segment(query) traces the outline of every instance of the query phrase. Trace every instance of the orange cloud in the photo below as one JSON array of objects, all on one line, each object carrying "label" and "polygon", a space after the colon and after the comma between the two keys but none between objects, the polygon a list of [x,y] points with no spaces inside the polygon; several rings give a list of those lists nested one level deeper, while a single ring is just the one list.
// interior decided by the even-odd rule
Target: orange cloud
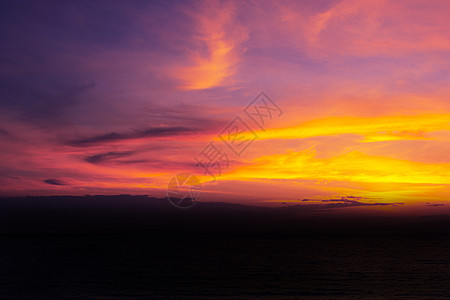
[{"label": "orange cloud", "polygon": [[177,70],[177,76],[183,80],[183,88],[188,90],[205,89],[224,84],[224,81],[234,74],[242,52],[241,44],[248,38],[248,31],[235,20],[235,6],[233,2],[205,1],[197,11],[188,11],[188,14],[193,18],[197,28],[197,33],[193,36],[196,41],[197,48],[190,51],[189,55],[190,65]]},{"label": "orange cloud", "polygon": [[415,53],[429,51],[450,50],[450,26],[447,15],[450,5],[447,1],[438,1],[431,3],[413,1],[407,2],[400,2],[381,0],[369,1],[345,0],[340,1],[324,10],[309,12],[305,9],[293,8],[292,3],[283,3],[280,8],[280,12],[282,21],[280,30],[291,33],[293,43],[307,51],[310,56],[322,58],[341,55],[370,56],[388,55],[399,56],[408,53]]}]

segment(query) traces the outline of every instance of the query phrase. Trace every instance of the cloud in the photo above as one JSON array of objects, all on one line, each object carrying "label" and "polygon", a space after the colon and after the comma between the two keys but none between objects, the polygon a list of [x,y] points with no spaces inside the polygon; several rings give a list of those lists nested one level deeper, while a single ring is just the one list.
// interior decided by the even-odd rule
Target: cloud
[{"label": "cloud", "polygon": [[67,185],[66,183],[60,180],[56,179],[47,179],[45,180],[44,181],[44,182],[50,185],[59,185],[57,186],[63,185]]},{"label": "cloud", "polygon": [[277,210],[282,211],[285,213],[298,213],[318,211],[329,211],[337,209],[353,207],[358,207],[381,206],[385,207],[388,206],[397,206],[405,204],[397,202],[395,203],[379,202],[370,203],[353,200],[350,200],[346,198],[339,199],[327,199],[323,200],[303,199],[302,202],[308,201],[315,202],[323,202],[327,204],[318,203],[310,204],[305,204],[289,205],[289,202],[281,202],[282,207],[278,207]]},{"label": "cloud", "polygon": [[425,114],[423,115],[391,116],[363,117],[330,117],[311,121],[287,128],[269,129],[262,137],[266,139],[293,139],[344,134],[352,134],[364,136],[364,142],[373,142],[399,140],[428,139],[427,133],[444,129],[450,129],[449,118],[450,114]]},{"label": "cloud", "polygon": [[307,204],[316,209],[320,209],[341,208],[349,207],[372,206],[394,206],[403,205],[404,203],[397,202],[393,203],[379,202],[374,202],[370,203],[359,201],[362,199],[367,199],[367,198],[351,196],[343,197],[337,199],[325,199],[321,200],[305,199],[301,201],[307,201],[316,202],[318,201],[328,203],[324,205],[318,204]]},{"label": "cloud", "polygon": [[[394,206],[403,205],[404,203],[397,202],[393,203],[381,202],[374,202],[370,203],[358,201],[362,199],[367,199],[367,198],[352,196],[348,196],[337,199],[302,199],[301,202],[316,202],[315,204],[307,204],[289,205],[289,202],[282,202],[281,205],[303,211],[323,210],[327,210],[339,208],[357,207],[368,206]],[[327,204],[318,204],[317,202],[322,202]],[[356,198],[358,200],[352,200]]]},{"label": "cloud", "polygon": [[438,204],[426,203],[425,206],[437,207],[441,207],[446,205],[444,204]]},{"label": "cloud", "polygon": [[145,112],[148,117],[153,121],[162,124],[166,124],[175,127],[189,127],[202,128],[202,130],[209,130],[212,132],[217,132],[227,125],[228,117],[226,114],[229,110],[229,108],[221,106],[203,105],[197,105],[189,103],[186,103],[182,101],[171,106],[163,106],[151,105]]},{"label": "cloud", "polygon": [[189,9],[185,12],[192,17],[197,27],[197,32],[193,34],[196,43],[196,47],[190,51],[189,58],[191,62],[191,66],[177,68],[174,75],[184,81],[183,88],[190,90],[205,89],[222,85],[226,79],[233,75],[236,71],[236,66],[244,49],[240,46],[248,37],[248,31],[235,18],[236,10],[236,6],[234,2],[204,1],[193,9]]},{"label": "cloud", "polygon": [[120,133],[112,132],[107,134],[99,135],[93,137],[75,140],[68,143],[71,146],[77,147],[90,146],[112,142],[126,140],[147,138],[151,138],[173,136],[192,133],[196,130],[195,129],[183,127],[155,127],[129,133]]},{"label": "cloud", "polygon": [[[194,1],[182,3],[161,4],[154,2],[143,5],[125,4],[106,5],[63,4],[20,6],[12,12],[5,9],[0,46],[5,66],[0,72],[0,108],[2,119],[0,126],[11,132],[8,138],[0,128],[2,173],[27,178],[6,186],[23,192],[30,181],[52,192],[60,191],[41,181],[46,178],[70,178],[69,192],[80,192],[82,187],[111,189],[126,188],[139,190],[142,184],[136,178],[154,178],[154,187],[161,188],[168,179],[166,174],[183,169],[196,170],[187,163],[228,124],[230,114],[238,114],[261,88],[275,97],[286,113],[269,129],[247,151],[241,160],[224,173],[221,180],[237,182],[230,188],[223,188],[223,198],[245,201],[258,197],[283,200],[299,197],[327,199],[322,205],[354,205],[365,200],[356,198],[332,199],[334,195],[352,194],[398,201],[424,201],[448,198],[450,161],[448,81],[449,71],[446,51],[450,48],[449,40],[448,2],[437,0],[431,5],[425,1],[406,2],[341,0],[321,1]],[[273,194],[265,193],[269,182],[275,186]],[[146,147],[161,147],[148,152]]]},{"label": "cloud", "polygon": [[128,151],[124,152],[110,152],[99,154],[94,155],[86,157],[85,160],[90,163],[95,164],[104,163],[102,162],[113,160],[119,158],[126,157],[134,154],[134,152],[132,151]]},{"label": "cloud", "polygon": [[288,151],[283,154],[275,154],[256,158],[251,162],[244,166],[232,172],[222,175],[229,180],[236,178],[250,178],[293,179],[304,178],[331,181],[363,182],[380,184],[387,183],[443,184],[450,183],[448,176],[449,163],[424,163],[400,159],[396,159],[384,156],[369,155],[356,151],[349,151],[345,153],[328,158],[319,158],[315,149],[307,149],[299,151]]},{"label": "cloud", "polygon": [[342,199],[330,199],[328,200],[322,200],[322,202],[332,202],[334,203],[329,203],[324,206],[327,208],[337,208],[361,206],[395,206],[402,205],[404,204],[399,202],[393,203],[385,203],[381,202],[371,203],[362,202],[354,200]]},{"label": "cloud", "polygon": [[275,30],[287,33],[291,38],[290,42],[312,57],[329,59],[333,57],[346,56],[360,57],[379,56],[403,56],[414,53],[421,53],[435,51],[447,51],[450,47],[450,40],[448,36],[450,27],[446,21],[449,4],[445,1],[437,1],[430,5],[424,1],[402,2],[379,0],[364,2],[356,0],[342,0],[330,5],[323,5],[322,0],[312,9],[307,9],[304,4],[299,5],[294,2],[285,1],[277,7],[273,7],[275,12],[279,12],[281,21]]}]

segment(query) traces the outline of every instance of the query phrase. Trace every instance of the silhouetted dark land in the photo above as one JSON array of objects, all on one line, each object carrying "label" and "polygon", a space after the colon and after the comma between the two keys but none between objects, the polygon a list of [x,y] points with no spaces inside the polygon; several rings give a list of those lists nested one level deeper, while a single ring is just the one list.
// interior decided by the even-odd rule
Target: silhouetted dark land
[{"label": "silhouetted dark land", "polygon": [[[125,195],[105,196],[65,196],[0,198],[0,234],[122,234],[186,234],[191,235],[214,234],[265,234],[284,235],[288,234],[301,235],[360,235],[364,236],[377,235],[446,235],[450,233],[450,217],[445,215],[416,217],[382,217],[358,216],[345,214],[345,208],[340,208],[339,204],[283,206],[274,208],[225,203],[201,202],[189,209],[176,209],[164,198]],[[344,212],[339,214],[332,214],[336,209]]]},{"label": "silhouetted dark land", "polygon": [[121,196],[46,197],[0,198],[0,299],[247,299],[252,298],[275,299],[398,298],[417,299],[450,297],[449,283],[450,251],[450,220],[448,216],[398,218],[376,217],[359,217],[330,213],[337,206],[296,206],[271,208],[222,203],[201,202],[191,209],[181,210],[170,205],[167,200],[142,196]]}]

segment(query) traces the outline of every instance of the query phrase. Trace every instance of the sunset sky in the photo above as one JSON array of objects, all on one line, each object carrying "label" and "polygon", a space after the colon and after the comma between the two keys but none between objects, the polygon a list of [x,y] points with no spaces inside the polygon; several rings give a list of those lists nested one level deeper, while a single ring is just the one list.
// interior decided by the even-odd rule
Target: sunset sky
[{"label": "sunset sky", "polygon": [[[0,4],[0,195],[147,194],[163,198],[171,177],[182,172],[194,173],[202,180],[203,192],[201,201],[221,201],[255,205],[292,205],[337,200],[367,204],[385,203],[393,205],[361,205],[361,209],[442,213],[447,211],[450,195],[450,1],[324,1],[18,1]],[[198,162],[208,145],[215,145],[230,161],[213,179]],[[255,138],[238,156],[222,141],[237,120],[249,130],[244,139]],[[245,110],[254,108],[250,103],[262,92],[273,109],[263,128]]]}]

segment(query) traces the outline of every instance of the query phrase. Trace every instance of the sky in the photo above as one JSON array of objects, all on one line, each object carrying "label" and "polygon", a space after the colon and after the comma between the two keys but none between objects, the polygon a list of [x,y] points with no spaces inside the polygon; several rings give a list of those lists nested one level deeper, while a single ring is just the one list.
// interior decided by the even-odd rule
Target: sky
[{"label": "sky", "polygon": [[201,201],[221,201],[253,205],[280,206],[338,200],[362,210],[438,214],[446,212],[450,193],[450,26],[448,1],[311,1],[2,1],[0,8],[0,193],[5,196],[42,195],[131,194],[165,196],[170,180],[179,173],[193,174],[200,179],[202,187]]}]

